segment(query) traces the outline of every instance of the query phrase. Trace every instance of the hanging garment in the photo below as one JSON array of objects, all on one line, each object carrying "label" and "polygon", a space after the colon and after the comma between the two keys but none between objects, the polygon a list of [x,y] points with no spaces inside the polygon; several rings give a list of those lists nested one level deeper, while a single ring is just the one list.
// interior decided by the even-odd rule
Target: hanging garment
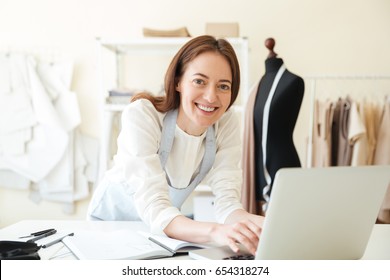
[{"label": "hanging garment", "polygon": [[371,165],[373,164],[376,146],[377,136],[377,128],[378,124],[376,123],[376,119],[375,115],[378,113],[374,112],[377,110],[377,106],[371,101],[364,99],[361,103],[360,111],[361,117],[364,123],[366,129],[367,141],[367,165]]},{"label": "hanging garment", "polygon": [[351,109],[350,107],[349,128],[348,135],[349,145],[351,148],[351,161],[350,166],[356,166],[367,165],[368,159],[368,142],[365,124],[361,118],[358,109],[358,105],[356,101],[350,100]]},{"label": "hanging garment", "polygon": [[[32,181],[36,182],[41,180],[51,171],[61,158],[68,144],[68,135],[62,126],[54,107],[46,93],[44,88],[35,70],[35,60],[30,56],[16,55],[11,57],[14,61],[18,68],[20,74],[12,77],[12,87],[17,93],[20,88],[31,98],[32,106],[34,114],[34,119],[36,123],[32,128],[32,139],[27,143],[25,153],[16,155],[0,154],[0,169],[10,170],[27,178]],[[12,126],[12,119],[9,125]]]},{"label": "hanging garment", "polygon": [[254,84],[250,91],[245,110],[244,128],[243,143],[242,164],[243,178],[243,184],[241,194],[241,201],[245,210],[253,214],[263,214],[262,209],[262,205],[260,204],[260,200],[256,200],[256,193],[255,170],[255,143],[254,139],[253,116],[253,110],[259,84],[259,80],[258,82]]},{"label": "hanging garment", "polygon": [[70,214],[74,213],[74,202],[89,197],[89,184],[95,182],[97,173],[98,144],[96,139],[82,135],[77,130],[81,120],[76,94],[70,91],[73,64],[70,60],[46,62],[28,55],[11,53],[6,55],[0,55],[0,116],[0,186],[9,188],[30,190],[29,198],[37,204],[43,200],[61,203],[65,213]]},{"label": "hanging garment", "polygon": [[338,164],[338,156],[339,144],[340,122],[340,118],[342,102],[341,98],[339,98],[337,102],[334,103],[334,107],[332,123],[331,134],[331,166],[337,166]]},{"label": "hanging garment", "polygon": [[332,126],[332,166],[349,166],[351,162],[352,150],[350,145],[348,136],[349,126],[349,119],[351,104],[351,100],[348,98],[339,98],[336,104]]},{"label": "hanging garment", "polygon": [[70,62],[60,62],[52,63],[38,62],[37,71],[40,75],[40,79],[44,81],[44,85],[51,98],[55,109],[62,127],[67,132],[69,141],[67,148],[60,160],[45,178],[36,183],[39,194],[34,195],[34,200],[41,199],[63,203],[65,204],[64,210],[70,215],[73,207],[70,206],[76,201],[88,197],[89,193],[89,189],[88,182],[84,176],[77,176],[77,181],[75,174],[78,169],[85,167],[86,163],[81,150],[77,148],[74,133],[81,122],[80,114],[76,94],[68,89],[65,81],[71,77],[72,73],[71,68],[67,67]]},{"label": "hanging garment", "polygon": [[[74,203],[88,197],[90,193],[90,189],[89,184],[95,182],[97,171],[98,153],[97,140],[83,135],[78,131],[78,127],[81,122],[80,114],[76,94],[69,90],[72,73],[72,69],[69,62],[65,61],[54,63],[39,63],[37,68],[47,90],[54,99],[53,102],[62,124],[68,133],[70,141],[67,150],[61,160],[47,177],[38,183],[39,195],[34,197],[46,200],[58,202],[63,205],[63,211],[68,214],[74,213]],[[87,145],[83,142],[88,141]]]},{"label": "hanging garment", "polygon": [[312,160],[312,167],[327,167],[331,165],[331,133],[333,114],[334,109],[333,106],[333,102],[329,100],[324,101],[316,100],[315,103],[314,115],[313,130]]},{"label": "hanging garment", "polygon": [[76,94],[75,92],[70,91],[70,82],[72,75],[72,63],[68,61],[52,62],[50,63],[39,61],[37,61],[36,71],[53,104],[62,128],[69,132],[73,131],[81,122],[80,112]]},{"label": "hanging garment", "polygon": [[19,77],[25,74],[25,56],[8,54],[2,54],[0,57],[0,74],[2,74],[0,88],[0,162],[2,155],[11,157],[19,155],[23,155],[26,151],[26,146],[32,137],[32,129],[37,123],[31,102],[31,98],[29,94],[27,81]]},{"label": "hanging garment", "polygon": [[378,131],[377,142],[374,160],[374,164],[378,165],[381,164],[390,164],[390,97],[388,97],[383,107],[383,113],[380,122],[379,130]]}]

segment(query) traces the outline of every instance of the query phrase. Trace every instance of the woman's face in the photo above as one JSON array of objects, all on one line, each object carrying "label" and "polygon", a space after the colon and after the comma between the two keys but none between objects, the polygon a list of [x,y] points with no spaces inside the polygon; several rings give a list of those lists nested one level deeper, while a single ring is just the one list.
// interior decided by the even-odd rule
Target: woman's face
[{"label": "woman's face", "polygon": [[220,119],[229,106],[231,98],[232,75],[229,63],[221,54],[214,52],[206,52],[201,54],[187,64],[183,74],[176,88],[181,95],[179,111],[177,122],[178,126],[187,133],[195,136],[200,135],[210,126]]}]

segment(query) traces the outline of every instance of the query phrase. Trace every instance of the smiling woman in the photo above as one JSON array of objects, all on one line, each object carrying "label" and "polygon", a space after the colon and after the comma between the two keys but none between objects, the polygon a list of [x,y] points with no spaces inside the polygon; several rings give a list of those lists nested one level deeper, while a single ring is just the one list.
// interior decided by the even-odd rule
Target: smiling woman
[{"label": "smiling woman", "polygon": [[181,101],[179,108],[179,113],[177,121],[178,126],[188,134],[197,136],[202,134],[209,126],[214,124],[226,111],[230,104],[231,98],[231,73],[228,61],[223,56],[216,52],[207,51],[201,54],[188,64],[184,73],[180,79],[176,89],[180,96]]},{"label": "smiling woman", "polygon": [[[171,237],[197,243],[212,242],[230,246],[232,250],[238,251],[238,242],[254,253],[258,243],[263,217],[250,214],[245,211],[240,203],[241,171],[239,164],[241,152],[239,121],[229,109],[236,99],[238,94],[240,81],[240,71],[235,52],[229,42],[223,39],[218,40],[211,36],[201,36],[192,39],[183,46],[174,57],[168,68],[165,78],[165,96],[154,96],[146,94],[137,95],[122,113],[122,129],[118,138],[118,150],[114,160],[114,167],[107,172],[94,194],[89,207],[88,214],[91,219],[110,220],[142,220],[150,226],[153,232],[164,233]],[[180,211],[182,204],[201,181],[210,186],[215,196],[215,212],[218,223],[210,223],[195,221],[184,216]]]},{"label": "smiling woman", "polygon": [[223,39],[218,39],[218,40],[211,36],[200,36],[191,40],[184,45],[173,58],[169,66],[165,76],[165,91],[166,95],[157,97],[146,94],[141,94],[134,97],[133,101],[138,99],[145,98],[151,101],[159,112],[163,113],[179,107],[181,97],[176,95],[177,91],[177,86],[189,63],[191,62],[200,55],[206,52],[213,52],[216,54],[220,54],[226,61],[231,72],[230,76],[232,80],[228,80],[230,83],[232,98],[229,107],[234,103],[238,95],[240,84],[240,71],[239,64],[237,57],[233,48],[229,42]]}]

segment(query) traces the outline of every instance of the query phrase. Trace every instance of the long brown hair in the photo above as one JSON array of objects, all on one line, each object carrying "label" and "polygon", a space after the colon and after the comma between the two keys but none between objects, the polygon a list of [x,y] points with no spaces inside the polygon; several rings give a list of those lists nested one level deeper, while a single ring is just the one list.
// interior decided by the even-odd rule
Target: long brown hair
[{"label": "long brown hair", "polygon": [[213,51],[217,52],[225,57],[230,65],[232,76],[232,85],[231,89],[232,93],[231,101],[229,107],[233,104],[237,97],[239,91],[240,81],[240,73],[239,64],[234,49],[228,41],[224,39],[217,39],[212,36],[206,35],[196,37],[187,42],[177,53],[172,60],[167,70],[165,77],[164,90],[165,88],[165,96],[156,96],[146,93],[141,93],[136,95],[132,98],[131,102],[142,98],[150,100],[158,112],[166,112],[178,108],[180,104],[180,94],[176,91],[176,87],[185,70],[186,65],[202,53],[209,51]]}]

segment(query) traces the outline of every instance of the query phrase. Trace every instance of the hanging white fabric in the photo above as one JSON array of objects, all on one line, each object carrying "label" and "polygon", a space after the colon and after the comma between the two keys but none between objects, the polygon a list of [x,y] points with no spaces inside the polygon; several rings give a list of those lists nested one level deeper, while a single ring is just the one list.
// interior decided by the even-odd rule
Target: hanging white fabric
[{"label": "hanging white fabric", "polygon": [[82,135],[77,130],[81,120],[76,93],[69,91],[73,69],[73,64],[70,60],[46,62],[26,53],[0,53],[0,187],[30,190],[30,199],[37,202],[43,199],[63,203],[65,213],[73,213],[73,202],[89,197],[89,183],[95,183],[97,171],[98,145],[97,140]]}]

